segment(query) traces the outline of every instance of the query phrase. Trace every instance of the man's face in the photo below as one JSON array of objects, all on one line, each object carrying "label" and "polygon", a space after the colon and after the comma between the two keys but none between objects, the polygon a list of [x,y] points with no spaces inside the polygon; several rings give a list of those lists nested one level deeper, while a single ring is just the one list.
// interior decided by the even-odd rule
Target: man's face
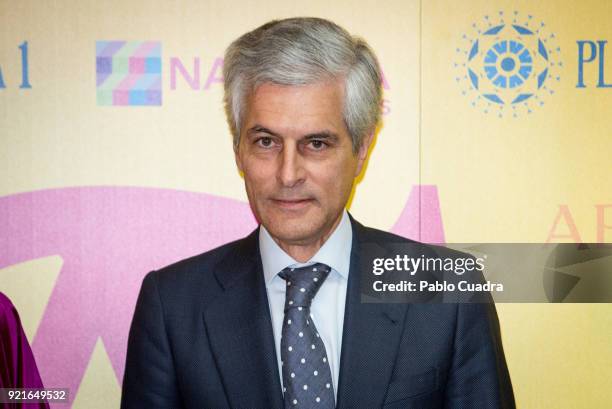
[{"label": "man's face", "polygon": [[239,145],[236,150],[236,161],[239,169],[243,172],[248,198],[255,215],[280,245],[293,246],[321,245],[331,233],[339,221],[344,207],[348,200],[354,179],[359,173],[365,160],[370,139],[365,140],[356,155],[353,151],[352,142],[343,119],[342,113],[344,93],[342,81],[317,83],[304,86],[284,86],[268,83],[259,86],[247,101]]}]

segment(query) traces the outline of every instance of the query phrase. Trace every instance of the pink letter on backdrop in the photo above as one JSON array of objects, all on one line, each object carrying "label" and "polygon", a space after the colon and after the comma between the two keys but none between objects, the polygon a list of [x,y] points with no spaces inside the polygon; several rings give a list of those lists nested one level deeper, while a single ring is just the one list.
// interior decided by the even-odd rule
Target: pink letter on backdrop
[{"label": "pink letter on backdrop", "polygon": [[416,185],[412,189],[407,202],[403,210],[395,224],[392,228],[390,232],[415,240],[428,243],[437,243],[441,244],[445,243],[445,238],[438,196],[437,187],[432,185]]},{"label": "pink letter on backdrop", "polygon": [[208,77],[204,86],[204,89],[207,90],[210,88],[213,83],[218,83],[223,84],[222,68],[223,70],[223,58],[217,57],[214,61]]},{"label": "pink letter on backdrop", "polygon": [[198,90],[200,87],[200,62],[199,58],[194,58],[193,69],[193,77],[189,74],[179,58],[173,57],[170,60],[170,86],[171,90],[176,90],[176,73],[177,69],[181,73],[182,77],[186,80],[192,90]]}]

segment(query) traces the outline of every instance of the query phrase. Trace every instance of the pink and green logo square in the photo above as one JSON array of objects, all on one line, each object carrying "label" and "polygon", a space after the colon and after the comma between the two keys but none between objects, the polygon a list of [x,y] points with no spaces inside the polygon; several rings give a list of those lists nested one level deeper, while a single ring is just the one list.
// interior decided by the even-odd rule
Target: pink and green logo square
[{"label": "pink and green logo square", "polygon": [[131,41],[96,41],[96,56],[97,104],[109,106],[158,106],[162,104],[161,74],[161,43],[149,41],[145,42]]}]

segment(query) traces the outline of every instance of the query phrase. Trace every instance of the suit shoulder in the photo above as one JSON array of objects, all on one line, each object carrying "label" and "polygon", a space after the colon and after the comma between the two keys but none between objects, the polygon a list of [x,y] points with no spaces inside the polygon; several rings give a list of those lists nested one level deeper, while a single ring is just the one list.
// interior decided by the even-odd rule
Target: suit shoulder
[{"label": "suit shoulder", "polygon": [[374,242],[379,244],[390,243],[415,244],[423,244],[408,238],[392,233],[374,228],[368,227],[362,225],[358,225],[360,237],[361,242]]},{"label": "suit shoulder", "polygon": [[374,243],[383,246],[388,245],[398,247],[406,246],[408,248],[422,252],[424,255],[455,259],[460,258],[472,258],[472,255],[445,246],[441,244],[433,244],[416,241],[393,233],[361,225],[359,225],[360,232],[360,241],[363,243]]},{"label": "suit shoulder", "polygon": [[244,249],[251,247],[253,240],[257,240],[257,229],[247,237],[230,242],[197,255],[192,256],[178,261],[156,270],[149,273],[149,275],[153,275],[157,284],[160,288],[169,287],[176,289],[182,287],[187,290],[193,286],[197,286],[203,283],[212,284],[214,281],[214,272],[219,264],[229,259],[240,256]]}]

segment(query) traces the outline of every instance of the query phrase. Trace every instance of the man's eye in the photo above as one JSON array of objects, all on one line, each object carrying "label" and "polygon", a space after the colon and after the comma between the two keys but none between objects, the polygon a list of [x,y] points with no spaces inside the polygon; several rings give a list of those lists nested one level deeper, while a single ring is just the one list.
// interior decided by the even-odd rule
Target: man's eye
[{"label": "man's eye", "polygon": [[320,150],[324,149],[327,145],[326,143],[320,140],[314,140],[310,141],[310,143],[311,147],[315,150]]},{"label": "man's eye", "polygon": [[261,147],[267,148],[271,147],[273,143],[272,138],[268,137],[260,137],[256,142],[257,145]]}]

